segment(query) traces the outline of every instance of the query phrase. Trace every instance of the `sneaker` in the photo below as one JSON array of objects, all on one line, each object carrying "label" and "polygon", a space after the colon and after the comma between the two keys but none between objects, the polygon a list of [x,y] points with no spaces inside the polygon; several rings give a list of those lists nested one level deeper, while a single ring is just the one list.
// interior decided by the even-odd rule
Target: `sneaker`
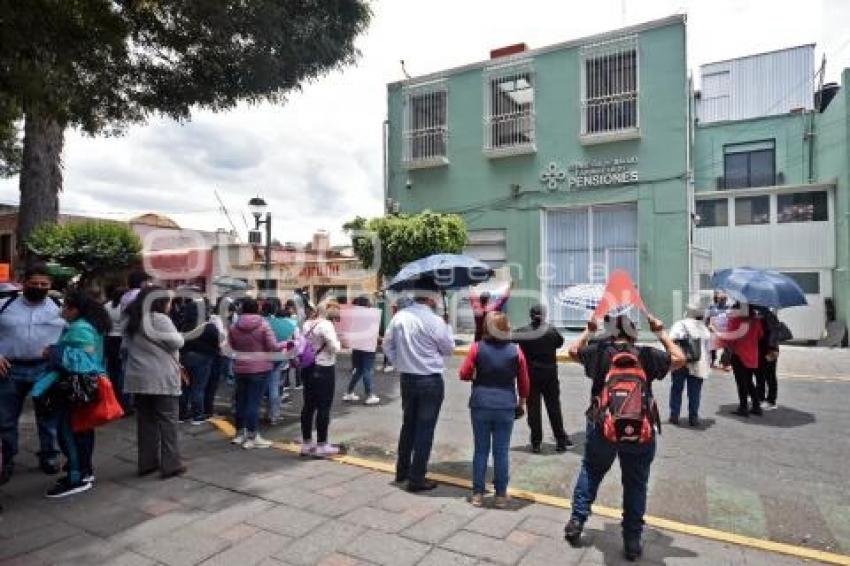
[{"label": "sneaker", "polygon": [[380,398],[372,393],[365,401],[365,405],[376,405],[380,403]]},{"label": "sneaker", "polygon": [[206,423],[206,419],[202,418],[200,419],[194,419],[191,421],[191,425],[194,426],[200,426]]},{"label": "sneaker", "polygon": [[95,481],[95,476],[93,472],[89,472],[89,473],[84,474],[81,479],[82,484],[83,483],[88,483],[93,484]]},{"label": "sneaker", "polygon": [[563,442],[556,444],[556,452],[562,453],[572,449],[574,447],[574,443],[567,437]]},{"label": "sneaker", "polygon": [[506,495],[501,496],[497,494],[494,499],[494,508],[502,510],[507,509],[510,501],[510,497]]},{"label": "sneaker", "polygon": [[470,502],[472,506],[477,507],[482,507],[484,502],[484,498],[483,494],[479,493],[473,493],[470,498]]},{"label": "sneaker", "polygon": [[679,417],[676,415],[670,415],[669,420],[668,418],[668,423],[674,425],[678,425],[679,421]]},{"label": "sneaker", "polygon": [[409,492],[414,493],[433,490],[439,486],[436,482],[426,479],[420,483],[416,483],[408,481],[407,490]]},{"label": "sneaker", "polygon": [[565,526],[565,538],[571,546],[576,548],[581,546],[581,537],[584,525],[575,519],[571,519]]},{"label": "sneaker", "polygon": [[243,430],[238,433],[237,434],[231,441],[231,443],[235,445],[239,445],[243,444],[246,440],[247,436],[247,432]]},{"label": "sneaker", "polygon": [[384,373],[391,373],[395,370],[394,366],[390,365],[389,365],[383,368]]},{"label": "sneaker", "polygon": [[740,407],[734,411],[733,410],[731,414],[743,417],[749,417],[749,412],[747,408],[745,407]]},{"label": "sneaker", "polygon": [[537,444],[533,444],[531,447],[532,453],[536,454],[540,454],[541,452],[541,446]]},{"label": "sneaker", "polygon": [[340,453],[340,449],[336,446],[329,443],[325,443],[318,446],[315,451],[314,455],[320,457],[330,457],[338,455]]},{"label": "sneaker", "polygon": [[771,411],[776,410],[778,407],[776,403],[767,401],[763,403],[762,407],[764,410]]},{"label": "sneaker", "polygon": [[43,473],[47,475],[54,475],[60,473],[60,467],[56,460],[50,458],[40,459],[40,468]]},{"label": "sneaker", "polygon": [[249,438],[243,443],[242,447],[245,449],[263,449],[271,447],[274,444],[270,441],[262,438],[258,432],[253,437]]},{"label": "sneaker", "polygon": [[624,550],[625,558],[629,561],[635,561],[642,556],[642,545],[640,539],[624,539]]},{"label": "sneaker", "polygon": [[695,417],[689,417],[689,426],[694,427],[699,427],[700,423],[699,418]]},{"label": "sneaker", "polygon": [[350,392],[343,395],[342,400],[348,402],[356,402],[360,400],[359,396],[352,392]]},{"label": "sneaker", "polygon": [[45,494],[47,498],[60,498],[72,495],[86,491],[93,487],[92,483],[87,483],[81,482],[77,484],[73,484],[68,481],[67,478],[62,478],[51,488]]},{"label": "sneaker", "polygon": [[303,389],[303,385],[302,384],[298,384],[293,388],[296,390],[301,390]]},{"label": "sneaker", "polygon": [[763,412],[760,406],[756,405],[754,405],[750,410],[750,414],[757,416],[762,416]]},{"label": "sneaker", "polygon": [[306,441],[302,443],[300,453],[301,456],[311,456],[315,455],[317,446],[311,441]]}]

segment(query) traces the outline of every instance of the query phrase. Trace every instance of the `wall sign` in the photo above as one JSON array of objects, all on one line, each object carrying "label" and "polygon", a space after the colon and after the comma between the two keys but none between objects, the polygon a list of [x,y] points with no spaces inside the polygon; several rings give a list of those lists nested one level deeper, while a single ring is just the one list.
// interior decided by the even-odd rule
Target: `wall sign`
[{"label": "wall sign", "polygon": [[619,185],[639,181],[639,176],[637,168],[638,156],[623,157],[593,160],[585,162],[574,162],[568,166],[568,187],[577,189],[601,186]]}]

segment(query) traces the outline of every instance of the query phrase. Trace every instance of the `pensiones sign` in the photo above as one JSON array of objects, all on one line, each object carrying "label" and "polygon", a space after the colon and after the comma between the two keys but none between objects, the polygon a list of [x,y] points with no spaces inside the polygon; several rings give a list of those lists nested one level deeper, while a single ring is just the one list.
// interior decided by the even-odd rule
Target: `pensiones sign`
[{"label": "pensiones sign", "polygon": [[567,177],[568,187],[577,189],[633,183],[639,180],[637,156],[629,156],[601,159],[596,159],[585,162],[575,162],[569,165]]}]

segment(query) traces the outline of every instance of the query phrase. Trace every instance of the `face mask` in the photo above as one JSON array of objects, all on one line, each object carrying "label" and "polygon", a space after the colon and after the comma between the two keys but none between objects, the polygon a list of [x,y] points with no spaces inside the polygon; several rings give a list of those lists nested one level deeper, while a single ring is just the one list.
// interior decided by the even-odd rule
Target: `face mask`
[{"label": "face mask", "polygon": [[35,303],[43,301],[47,297],[48,289],[33,287],[24,287],[23,296],[29,301]]}]

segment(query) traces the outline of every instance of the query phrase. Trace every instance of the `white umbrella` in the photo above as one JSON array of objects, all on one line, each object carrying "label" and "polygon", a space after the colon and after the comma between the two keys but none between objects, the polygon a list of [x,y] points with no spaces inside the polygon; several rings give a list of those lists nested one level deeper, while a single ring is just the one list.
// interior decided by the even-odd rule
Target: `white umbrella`
[{"label": "white umbrella", "polygon": [[[578,284],[567,287],[559,292],[556,299],[562,306],[578,310],[595,311],[602,299],[605,293],[605,285],[601,284]],[[613,309],[607,314],[615,316],[628,312],[633,306],[630,305],[623,305]]]}]

